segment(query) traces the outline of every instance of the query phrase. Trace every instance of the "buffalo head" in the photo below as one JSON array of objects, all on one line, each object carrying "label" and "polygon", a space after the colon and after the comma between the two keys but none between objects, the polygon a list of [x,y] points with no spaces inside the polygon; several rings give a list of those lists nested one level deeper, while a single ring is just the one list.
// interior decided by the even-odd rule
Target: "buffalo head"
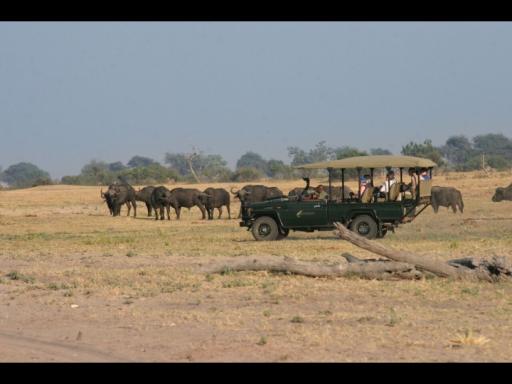
[{"label": "buffalo head", "polygon": [[251,192],[243,188],[235,192],[233,192],[233,188],[231,188],[231,192],[234,196],[236,198],[243,202],[244,201],[248,198],[251,193]]},{"label": "buffalo head", "polygon": [[499,202],[503,200],[504,198],[504,188],[497,188],[493,197],[492,196],[492,201],[495,202]]}]

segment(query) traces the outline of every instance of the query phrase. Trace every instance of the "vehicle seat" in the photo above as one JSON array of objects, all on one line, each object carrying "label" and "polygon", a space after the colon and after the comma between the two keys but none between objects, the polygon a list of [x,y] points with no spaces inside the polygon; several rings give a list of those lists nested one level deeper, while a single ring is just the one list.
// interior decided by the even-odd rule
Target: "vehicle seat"
[{"label": "vehicle seat", "polygon": [[431,196],[432,180],[422,180],[424,181],[420,181],[419,188],[420,198],[426,197],[430,197]]},{"label": "vehicle seat", "polygon": [[370,203],[372,198],[372,192],[373,188],[366,188],[363,193],[361,197],[361,202],[364,203]]},{"label": "vehicle seat", "polygon": [[396,201],[399,195],[400,191],[400,183],[396,182],[398,183],[394,183],[390,188],[389,193],[389,200],[392,201]]}]

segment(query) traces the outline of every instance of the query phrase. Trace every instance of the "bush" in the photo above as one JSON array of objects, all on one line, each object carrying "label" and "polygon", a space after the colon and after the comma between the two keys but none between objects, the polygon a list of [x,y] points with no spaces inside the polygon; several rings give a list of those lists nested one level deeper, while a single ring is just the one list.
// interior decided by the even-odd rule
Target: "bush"
[{"label": "bush", "polygon": [[256,180],[260,179],[264,177],[264,174],[259,170],[255,168],[251,167],[242,167],[237,170],[233,176],[232,181],[243,182]]}]

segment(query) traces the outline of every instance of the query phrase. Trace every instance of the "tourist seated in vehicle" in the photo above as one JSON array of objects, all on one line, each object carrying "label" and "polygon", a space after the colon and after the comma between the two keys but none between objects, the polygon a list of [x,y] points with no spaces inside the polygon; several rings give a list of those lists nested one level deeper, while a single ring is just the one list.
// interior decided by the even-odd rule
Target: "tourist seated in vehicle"
[{"label": "tourist seated in vehicle", "polygon": [[403,186],[406,187],[402,190],[409,193],[406,193],[405,197],[414,199],[416,195],[417,188],[418,182],[418,178],[414,168],[409,168],[408,170],[408,174],[410,177],[410,181],[407,185]]},{"label": "tourist seated in vehicle", "polygon": [[427,168],[421,168],[420,173],[420,181],[430,180],[430,177],[428,173]]},{"label": "tourist seated in vehicle", "polygon": [[374,189],[371,177],[369,174],[362,176],[361,181],[361,187],[360,191],[361,201],[363,203],[370,203],[373,195],[373,191]]},{"label": "tourist seated in vehicle", "polygon": [[320,184],[315,189],[316,195],[317,195],[316,199],[328,200],[328,193],[324,191],[324,186]]},{"label": "tourist seated in vehicle", "polygon": [[[394,171],[390,170],[387,174],[386,177],[386,181],[379,187],[374,189],[374,195],[376,202],[378,198],[386,198],[388,193],[389,192],[390,192],[392,186],[398,182],[396,181]],[[393,200],[397,198],[395,195]]]}]

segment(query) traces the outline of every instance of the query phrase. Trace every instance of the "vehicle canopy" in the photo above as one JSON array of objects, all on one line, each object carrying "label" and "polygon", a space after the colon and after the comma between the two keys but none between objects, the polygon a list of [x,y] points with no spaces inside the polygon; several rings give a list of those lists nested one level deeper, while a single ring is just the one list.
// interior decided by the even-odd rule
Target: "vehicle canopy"
[{"label": "vehicle canopy", "polygon": [[410,156],[382,155],[376,155],[372,156],[359,156],[336,160],[306,164],[294,167],[300,169],[326,169],[330,168],[337,169],[362,168],[428,168],[437,167],[436,163],[429,159]]}]

